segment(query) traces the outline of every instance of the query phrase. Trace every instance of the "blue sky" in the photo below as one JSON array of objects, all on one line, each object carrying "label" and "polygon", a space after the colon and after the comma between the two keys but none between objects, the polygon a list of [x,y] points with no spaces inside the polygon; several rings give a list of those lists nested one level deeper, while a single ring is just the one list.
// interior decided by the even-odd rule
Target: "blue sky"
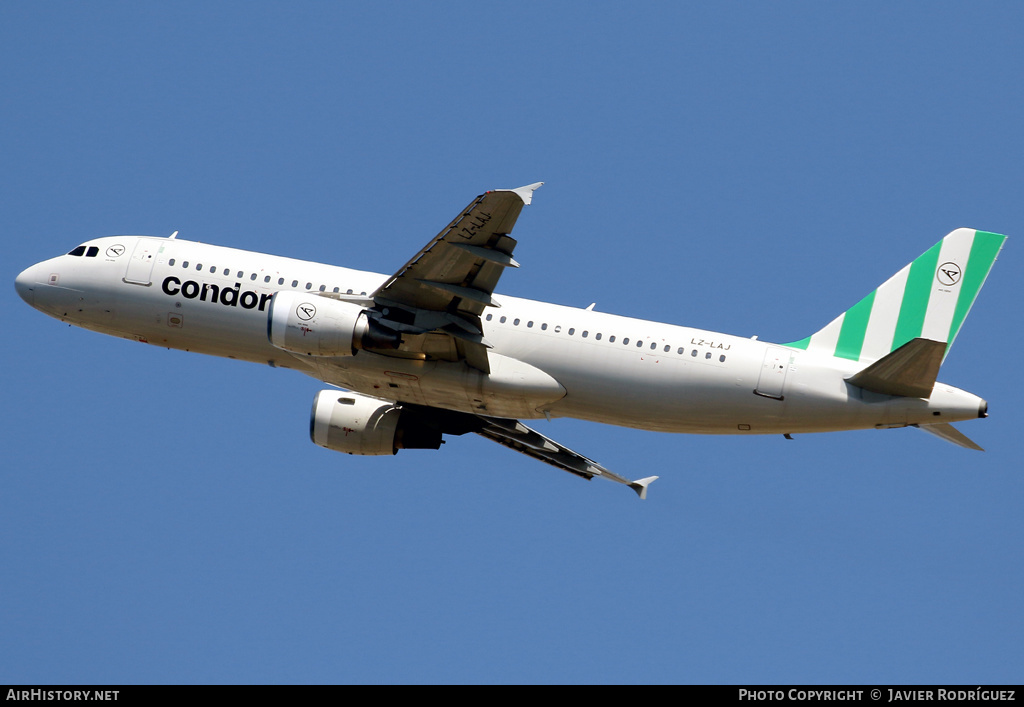
[{"label": "blue sky", "polygon": [[[0,572],[0,683],[295,682],[1020,683],[1024,650],[1020,404],[1022,184],[1024,180],[1023,7],[1016,3],[690,3],[90,3],[0,3],[0,207],[5,278]],[[799,339],[822,327],[955,227],[968,226],[1011,236],[939,377],[988,399],[991,418],[959,425],[988,452],[965,451],[915,430],[747,438],[665,435],[561,419],[538,428],[625,476],[661,475],[645,503],[616,484],[582,481],[475,437],[452,439],[440,452],[406,451],[392,458],[355,458],[320,450],[308,440],[308,412],[319,383],[290,372],[151,347],[71,328],[25,306],[12,287],[19,270],[101,234],[180,232],[183,238],[384,272],[396,270],[479,192],[546,181],[516,225],[518,269],[502,277],[500,292],[782,342]]]}]

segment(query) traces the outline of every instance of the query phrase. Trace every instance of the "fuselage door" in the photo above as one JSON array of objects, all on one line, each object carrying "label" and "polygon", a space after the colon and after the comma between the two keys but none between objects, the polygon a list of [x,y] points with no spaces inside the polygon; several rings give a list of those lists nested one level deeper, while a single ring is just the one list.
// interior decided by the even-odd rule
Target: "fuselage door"
[{"label": "fuselage door", "polygon": [[151,285],[151,275],[162,239],[139,238],[131,258],[128,263],[127,271],[123,282],[147,286]]},{"label": "fuselage door", "polygon": [[757,386],[754,392],[759,395],[780,400],[784,399],[783,390],[790,357],[790,352],[786,349],[770,347],[766,350]]}]

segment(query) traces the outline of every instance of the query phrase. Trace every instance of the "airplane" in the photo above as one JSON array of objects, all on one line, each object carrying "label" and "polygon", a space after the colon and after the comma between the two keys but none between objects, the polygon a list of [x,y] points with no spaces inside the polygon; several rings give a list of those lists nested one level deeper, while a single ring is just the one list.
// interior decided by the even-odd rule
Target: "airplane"
[{"label": "airplane", "polygon": [[982,449],[949,423],[987,416],[987,403],[980,397],[937,381],[939,369],[1003,246],[1006,236],[967,228],[956,229],[823,328],[802,340],[782,344],[582,309],[496,294],[494,289],[505,270],[515,268],[513,226],[541,183],[482,193],[392,276],[178,239],[138,235],[95,238],[17,275],[16,291],[30,306],[66,323],[144,343],[294,369],[332,386],[316,394],[310,416],[311,441],[327,449],[357,455],[393,455],[401,449],[439,449],[445,437],[474,433],[587,480],[598,476],[629,486],[643,499],[656,476],[630,480],[526,425],[523,420],[565,417],[662,432],[753,435],[916,427],[965,448]]}]

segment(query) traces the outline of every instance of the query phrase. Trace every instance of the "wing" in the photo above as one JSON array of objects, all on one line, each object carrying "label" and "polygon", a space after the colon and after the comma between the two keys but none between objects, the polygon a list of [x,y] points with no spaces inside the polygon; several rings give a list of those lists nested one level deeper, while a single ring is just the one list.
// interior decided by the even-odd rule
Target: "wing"
[{"label": "wing", "polygon": [[531,202],[533,192],[543,184],[535,183],[518,189],[490,191],[478,197],[425,247],[371,295],[378,324],[402,333],[403,343],[394,354],[455,361],[464,360],[471,366],[488,373],[487,344],[483,337],[480,316],[485,307],[497,306],[491,296],[504,268],[519,266],[511,257],[516,242],[509,235],[523,207]]},{"label": "wing", "polygon": [[533,458],[588,480],[598,476],[631,487],[642,499],[646,499],[647,487],[659,476],[652,476],[633,481],[615,474],[596,462],[558,443],[515,419],[493,417],[411,404],[401,404],[402,409],[410,416],[412,424],[426,427],[442,434],[458,436],[473,432]]},{"label": "wing", "polygon": [[596,462],[556,442],[516,420],[477,416],[486,424],[483,428],[475,431],[479,434],[505,446],[588,480],[597,476],[626,485],[633,489],[641,499],[645,499],[648,485],[659,477],[654,476],[632,481],[615,474]]}]

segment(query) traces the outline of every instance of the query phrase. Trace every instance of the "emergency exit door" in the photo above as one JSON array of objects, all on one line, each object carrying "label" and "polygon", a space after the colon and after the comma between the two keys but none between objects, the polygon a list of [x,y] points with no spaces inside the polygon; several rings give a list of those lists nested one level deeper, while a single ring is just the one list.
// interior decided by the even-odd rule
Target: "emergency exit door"
[{"label": "emergency exit door", "polygon": [[783,391],[791,352],[785,349],[769,347],[765,354],[757,386],[754,392],[759,395],[780,400],[784,398]]},{"label": "emergency exit door", "polygon": [[140,238],[137,242],[135,249],[128,263],[127,270],[124,280],[126,283],[144,285],[151,285],[151,274],[155,263],[156,255],[163,239],[156,239]]}]

